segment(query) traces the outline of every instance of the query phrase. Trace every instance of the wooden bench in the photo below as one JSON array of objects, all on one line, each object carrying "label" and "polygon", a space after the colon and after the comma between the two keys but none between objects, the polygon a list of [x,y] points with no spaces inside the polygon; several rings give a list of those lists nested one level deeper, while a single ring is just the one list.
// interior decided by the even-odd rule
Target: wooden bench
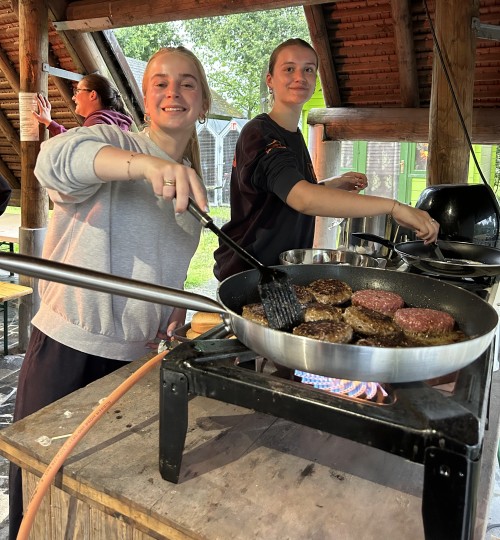
[{"label": "wooden bench", "polygon": [[4,339],[4,354],[8,355],[8,305],[9,301],[17,299],[21,297],[32,293],[33,289],[30,287],[19,285],[8,282],[0,282],[0,303],[3,303]]}]

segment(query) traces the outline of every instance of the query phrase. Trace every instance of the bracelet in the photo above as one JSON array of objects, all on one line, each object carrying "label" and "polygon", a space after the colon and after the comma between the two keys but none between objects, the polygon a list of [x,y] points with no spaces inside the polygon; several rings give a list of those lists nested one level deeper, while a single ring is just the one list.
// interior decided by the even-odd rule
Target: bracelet
[{"label": "bracelet", "polygon": [[393,217],[393,213],[396,206],[396,204],[401,204],[395,199],[392,207],[390,213],[391,217]]},{"label": "bracelet", "polygon": [[131,176],[130,171],[131,163],[134,157],[135,157],[141,154],[137,153],[135,154],[131,154],[129,159],[127,161],[128,166],[127,167],[127,173],[128,181],[132,181],[133,179]]}]

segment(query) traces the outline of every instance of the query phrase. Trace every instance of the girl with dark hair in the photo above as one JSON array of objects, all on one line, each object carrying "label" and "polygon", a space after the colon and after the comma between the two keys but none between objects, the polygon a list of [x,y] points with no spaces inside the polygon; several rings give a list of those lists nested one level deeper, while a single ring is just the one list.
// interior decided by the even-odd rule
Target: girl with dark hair
[{"label": "girl with dark hair", "polygon": [[[125,131],[129,130],[133,120],[127,113],[118,90],[112,85],[108,79],[98,74],[89,74],[82,78],[74,89],[73,101],[76,105],[75,112],[84,118],[83,126],[87,127],[98,124],[116,125]],[[38,94],[37,98],[39,112],[32,112],[36,119],[47,127],[51,136],[55,136],[68,130],[64,127],[51,119],[51,104],[45,96]]]},{"label": "girl with dark hair", "polygon": [[[418,238],[428,243],[436,241],[439,226],[427,212],[404,205],[393,199],[359,194],[367,184],[366,175],[356,172],[350,172],[318,183],[307,147],[298,126],[303,105],[311,98],[315,89],[318,65],[318,57],[311,45],[300,39],[290,39],[277,47],[271,55],[266,80],[271,96],[271,109],[269,114],[260,114],[245,125],[241,132],[235,149],[230,188],[231,218],[222,230],[265,265],[279,264],[279,254],[290,249],[311,248],[313,244],[315,216],[345,218],[391,214],[400,225],[414,229]],[[220,243],[214,255],[216,261],[214,275],[220,280],[249,268],[243,260],[224,244]]]}]

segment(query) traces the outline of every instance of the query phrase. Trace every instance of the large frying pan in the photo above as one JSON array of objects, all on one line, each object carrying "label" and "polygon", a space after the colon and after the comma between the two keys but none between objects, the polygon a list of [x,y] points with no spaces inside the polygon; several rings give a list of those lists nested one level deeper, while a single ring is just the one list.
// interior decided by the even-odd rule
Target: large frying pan
[{"label": "large frying pan", "polygon": [[110,275],[55,262],[2,251],[0,255],[0,267],[13,272],[105,292],[183,308],[221,313],[238,339],[252,350],[285,366],[327,376],[356,380],[386,382],[405,382],[425,380],[447,374],[466,366],[480,356],[489,346],[494,336],[498,318],[495,309],[476,295],[458,287],[431,278],[407,273],[371,268],[330,265],[301,265],[281,266],[295,284],[304,285],[321,278],[334,278],[346,281],[355,290],[370,288],[392,291],[401,295],[409,306],[441,309],[451,314],[457,321],[459,326],[471,339],[463,342],[440,346],[405,348],[380,348],[323,342],[275,330],[250,321],[241,316],[242,305],[259,301],[257,285],[260,277],[257,270],[246,271],[222,281],[218,291],[218,302],[196,294]]},{"label": "large frying pan", "polygon": [[444,261],[438,259],[433,245],[425,245],[422,240],[394,243],[382,237],[368,233],[355,232],[351,234],[361,239],[379,243],[396,251],[406,263],[426,272],[439,276],[458,277],[479,277],[500,275],[500,250],[498,249],[472,243],[439,240],[438,244],[444,256]]}]

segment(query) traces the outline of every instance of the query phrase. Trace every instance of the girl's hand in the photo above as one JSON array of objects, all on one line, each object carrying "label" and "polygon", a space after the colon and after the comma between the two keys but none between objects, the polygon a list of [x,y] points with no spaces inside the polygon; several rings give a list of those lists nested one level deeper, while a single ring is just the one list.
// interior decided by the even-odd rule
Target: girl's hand
[{"label": "girl's hand", "polygon": [[175,211],[179,213],[183,212],[187,209],[189,197],[191,195],[200,208],[208,212],[208,200],[204,184],[193,169],[184,165],[175,162],[165,161],[165,160],[144,154],[140,154],[133,157],[130,163],[129,170],[129,174],[131,179],[143,177],[150,182],[156,195],[160,196],[167,200],[171,200],[176,199],[175,206]]},{"label": "girl's hand", "polygon": [[338,176],[330,178],[324,181],[327,186],[338,189],[343,189],[347,191],[359,192],[367,187],[368,183],[367,178],[365,174],[353,171],[350,171]]},{"label": "girl's hand", "polygon": [[397,201],[395,201],[394,207],[391,213],[398,224],[404,227],[409,228],[414,230],[418,238],[424,241],[425,244],[435,243],[437,239],[439,231],[439,223],[435,220],[425,211],[402,204]]},{"label": "girl's hand", "polygon": [[173,336],[176,329],[184,325],[185,321],[186,313],[186,309],[180,308],[174,308],[168,320],[166,330],[158,330],[155,341],[147,343],[147,347],[153,349],[157,349],[159,341],[171,341]]},{"label": "girl's hand", "polygon": [[33,115],[37,120],[38,122],[43,123],[47,128],[52,121],[51,116],[51,105],[49,101],[46,97],[41,94],[37,94],[38,109],[38,113],[33,110]]}]

